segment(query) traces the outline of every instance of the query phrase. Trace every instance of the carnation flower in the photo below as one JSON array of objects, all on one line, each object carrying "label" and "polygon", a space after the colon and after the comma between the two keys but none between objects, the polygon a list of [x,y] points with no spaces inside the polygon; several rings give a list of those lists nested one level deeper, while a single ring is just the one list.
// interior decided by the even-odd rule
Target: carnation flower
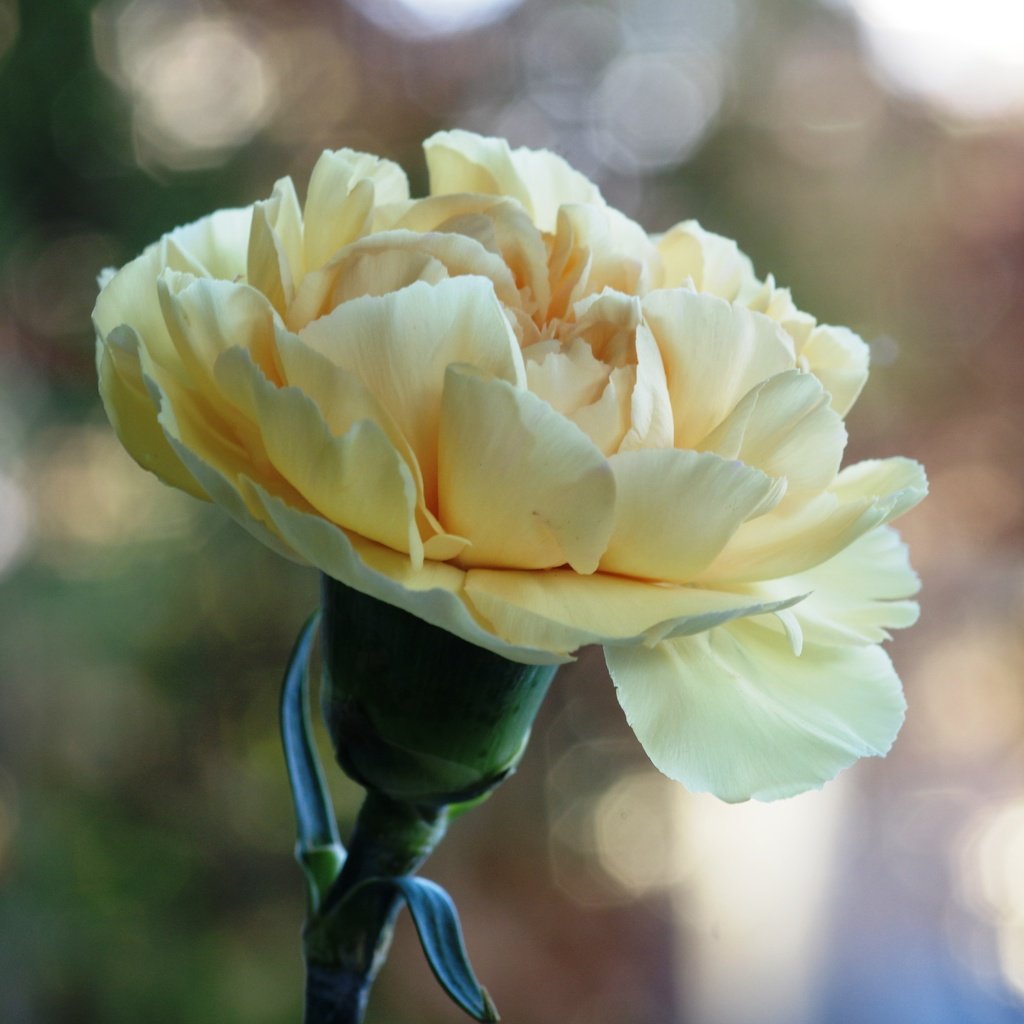
[{"label": "carnation flower", "polygon": [[168,234],[105,282],[94,313],[101,392],[109,416],[129,454],[167,483],[216,502],[267,545],[339,581],[513,661],[539,665],[568,662],[583,645],[601,644],[626,717],[657,768],[689,787],[732,800],[784,797],[819,785],[861,756],[887,751],[905,711],[900,683],[880,642],[916,618],[916,578],[891,521],[925,496],[924,471],[907,458],[874,459],[840,469],[847,437],[843,419],[868,377],[868,347],[850,330],[819,325],[770,279],[762,282],[734,243],[687,222],[655,237],[606,204],[595,186],[557,156],[456,130],[426,141],[431,195],[412,201],[402,169],[389,161],[345,149],[322,154],[301,205],[289,178],[249,209],[225,210]]}]

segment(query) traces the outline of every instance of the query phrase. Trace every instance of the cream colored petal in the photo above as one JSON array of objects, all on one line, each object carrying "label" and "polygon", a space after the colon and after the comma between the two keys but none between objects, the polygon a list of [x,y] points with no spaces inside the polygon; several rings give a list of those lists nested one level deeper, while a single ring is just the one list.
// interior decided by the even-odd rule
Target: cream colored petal
[{"label": "cream colored petal", "polygon": [[254,289],[245,285],[165,271],[158,283],[158,293],[165,320],[183,367],[181,385],[207,432],[230,439],[256,459],[264,458],[254,410],[238,408],[224,393],[213,371],[218,357],[228,349],[244,349],[269,378],[279,383],[281,378],[277,355],[275,314],[266,297]]},{"label": "cream colored petal", "polygon": [[795,589],[810,594],[792,613],[797,620],[804,635],[809,641],[822,644],[862,644],[877,643],[889,638],[889,629],[908,627],[916,621],[919,611],[917,603],[911,599],[921,584],[910,564],[908,550],[892,527],[881,527],[870,531],[831,559],[803,573],[758,584],[751,590],[767,599],[790,593]]},{"label": "cream colored petal", "polygon": [[322,170],[320,180],[315,177],[323,161],[322,157],[314,171],[314,176],[311,180],[304,215],[304,252],[307,269],[311,271],[321,268],[345,246],[364,236],[369,231],[374,205],[374,192],[372,184],[365,180],[355,182],[345,191],[341,190],[340,183],[324,179],[328,177]]},{"label": "cream colored petal", "polygon": [[[530,225],[535,235],[536,231],[520,203],[498,195],[471,193],[453,193],[432,195],[413,201],[400,209],[400,214],[388,228],[424,233],[451,230],[450,225],[454,222],[470,222],[473,217],[479,215],[490,222],[493,212],[503,207],[517,211]],[[497,251],[497,246],[487,246],[492,252]]]},{"label": "cream colored petal", "polygon": [[651,331],[646,324],[639,324],[635,334],[635,347],[637,362],[630,406],[630,427],[621,442],[620,451],[631,451],[648,448],[668,448],[674,444],[674,421],[666,374],[660,351]]},{"label": "cream colored petal", "polygon": [[285,382],[299,389],[315,403],[333,436],[342,436],[361,420],[371,420],[383,430],[392,446],[401,456],[412,476],[417,493],[417,518],[420,536],[424,538],[424,557],[442,560],[456,557],[469,543],[464,539],[447,535],[426,504],[422,477],[415,453],[392,416],[356,377],[338,367],[324,355],[311,349],[297,338],[282,333],[277,341]]},{"label": "cream colored petal", "polygon": [[542,400],[504,380],[482,376],[468,367],[449,368],[443,394],[438,462],[439,478],[439,518],[448,530],[470,539],[471,545],[461,557],[466,564],[518,568],[543,568],[568,564],[581,573],[593,572],[609,538],[614,515],[614,481],[606,460],[581,431]]},{"label": "cream colored petal", "polygon": [[656,240],[663,267],[662,288],[673,288],[684,286],[691,280],[696,290],[714,295],[731,302],[739,297],[742,290],[756,280],[751,262],[733,240],[705,230],[695,221],[691,220],[675,226]]},{"label": "cream colored petal", "polygon": [[208,496],[169,444],[157,420],[158,408],[144,382],[138,355],[139,339],[134,330],[125,324],[113,329],[107,337],[97,341],[97,365],[100,395],[108,417],[121,443],[136,462],[164,482],[205,500]]},{"label": "cream colored petal", "polygon": [[[189,225],[173,230],[165,239],[185,254],[191,263],[200,265],[210,277],[232,281],[245,275],[252,213],[251,207],[218,211]],[[165,247],[163,262],[173,269],[192,270],[192,266],[176,266]]]},{"label": "cream colored petal", "polygon": [[471,569],[466,576],[466,596],[498,633],[511,643],[569,652],[590,643],[617,645],[656,644],[667,637],[691,635],[743,616],[768,614],[790,606],[802,598],[798,593],[770,603],[748,594],[651,583],[600,573],[583,576],[569,570],[529,571]]},{"label": "cream colored petal", "polygon": [[467,539],[445,532],[442,525],[427,509],[425,515],[427,525],[432,532],[423,542],[424,558],[441,562],[456,560],[460,556],[469,544]]},{"label": "cream colored petal", "polygon": [[714,561],[696,578],[699,583],[714,586],[723,586],[790,576],[831,558],[854,540],[883,521],[883,512],[869,496],[843,503],[830,490],[794,508],[765,514],[744,524]]},{"label": "cream colored petal", "polygon": [[592,289],[588,295],[586,286],[593,260],[590,251],[578,241],[572,221],[560,214],[556,233],[551,242],[551,250],[548,262],[551,297],[545,319],[549,321],[569,319],[573,306],[573,297],[582,292],[582,302],[597,295]]},{"label": "cream colored petal", "polygon": [[394,203],[378,203],[374,206],[369,229],[369,233],[387,232],[394,229],[409,211],[423,201],[423,199],[410,200]]},{"label": "cream colored petal", "polygon": [[301,334],[303,342],[361,381],[390,415],[415,453],[422,475],[427,505],[436,510],[437,438],[445,371],[451,363],[466,363],[520,385],[526,378],[518,346],[488,281],[473,277],[447,279],[431,287],[421,282],[387,296],[355,299],[309,325]]},{"label": "cream colored petal", "polygon": [[[490,252],[474,239],[455,234],[439,232],[424,234],[402,230],[396,230],[368,236],[344,248],[323,268],[307,275],[286,317],[287,326],[296,331],[354,296],[347,281],[348,275],[369,258],[386,259],[390,262],[377,264],[393,275],[397,288],[421,279],[433,282],[441,276],[435,268],[439,263],[448,276],[478,276],[488,278],[499,300],[507,306],[515,306],[519,299],[518,289],[511,272],[499,255]],[[368,294],[384,294],[382,283],[377,283]],[[404,259],[394,254],[405,254]]]},{"label": "cream colored petal", "polygon": [[[264,508],[264,499],[270,494],[301,514],[338,515],[397,544],[412,548],[412,559],[422,559],[422,547],[412,525],[411,505],[415,504],[415,488],[408,470],[380,429],[368,422],[357,424],[340,440],[331,437],[311,400],[294,389],[277,390],[264,379],[242,348],[227,349],[217,360],[216,377],[225,399],[220,408],[226,415],[226,403],[250,416],[261,443],[259,450],[241,449],[231,433],[220,431],[209,421],[201,403],[153,364],[147,366],[147,385],[161,407],[159,421],[168,442],[207,494],[261,541],[289,558],[303,558],[282,538]],[[318,514],[312,502],[325,506]]]},{"label": "cream colored petal", "polygon": [[423,143],[430,180],[430,195],[435,196],[456,193],[471,193],[506,196],[516,199],[532,214],[533,212],[529,194],[514,165],[509,145],[504,139],[484,137],[462,130],[437,132]]},{"label": "cream colored petal", "polygon": [[598,400],[590,405],[581,407],[570,414],[568,418],[581,429],[603,455],[608,456],[618,451],[630,426],[631,405],[636,383],[636,366],[620,366],[611,371],[607,383]]},{"label": "cream colored petal", "polygon": [[443,265],[451,277],[464,276],[476,276],[488,278],[499,300],[506,305],[515,306],[519,294],[516,282],[509,268],[500,255],[489,251],[476,239],[449,232],[437,232],[421,234],[397,230],[369,237],[351,248],[353,252],[362,253],[395,249],[411,249],[428,254]]},{"label": "cream colored petal", "polygon": [[259,477],[276,493],[298,498],[293,489],[274,469],[267,457],[249,413],[224,396],[214,404],[202,391],[182,382],[150,359],[145,350],[140,350],[140,362],[146,387],[158,412],[158,422],[166,438],[194,475],[193,465],[181,454],[186,450],[235,484],[242,475]]},{"label": "cream colored petal", "polygon": [[781,328],[768,318],[709,295],[698,294],[685,289],[652,292],[643,302],[645,320],[656,340],[664,363],[674,418],[676,447],[693,448],[720,424],[749,390],[775,374],[795,367],[791,341]]},{"label": "cream colored petal", "polygon": [[689,582],[716,557],[743,522],[759,511],[779,489],[779,484],[760,471],[712,454],[672,449],[653,449],[616,454],[608,460],[615,474],[616,492],[615,528],[601,563],[602,571],[642,578],[682,583]]},{"label": "cream colored petal", "polygon": [[521,209],[509,202],[503,202],[485,213],[447,220],[440,226],[440,230],[475,239],[489,251],[497,253],[513,276],[519,292],[518,305],[528,316],[539,318],[547,310],[550,300],[550,288],[547,270],[547,251],[540,234]]},{"label": "cream colored petal", "polygon": [[192,396],[164,371],[149,359],[144,351],[140,354],[145,384],[155,406],[159,408],[158,421],[166,441],[206,495],[225,510],[259,540],[285,557],[301,560],[267,523],[262,506],[249,481],[249,474],[263,472],[266,485],[278,495],[301,505],[302,500],[287,483],[270,472],[269,466],[255,461],[233,441],[210,429]]},{"label": "cream colored petal", "polygon": [[830,489],[795,509],[770,512],[743,525],[720,555],[699,577],[700,582],[710,585],[730,585],[738,582],[767,580],[801,573],[833,557],[868,531],[894,519],[922,500],[928,491],[923,467],[909,459],[893,458],[858,463],[842,471]]},{"label": "cream colored petal", "polygon": [[573,169],[560,157],[547,151],[511,150],[504,139],[484,137],[460,130],[437,133],[424,143],[430,178],[430,191],[433,196],[455,193],[473,193],[507,196],[518,200],[529,213],[540,231],[554,231],[559,207],[571,203],[604,204],[597,187]]},{"label": "cream colored petal", "polygon": [[428,197],[412,204],[391,227],[418,232],[441,232],[461,234],[475,239],[488,251],[499,255],[514,277],[520,293],[521,305],[530,316],[547,308],[550,301],[546,247],[538,229],[520,204],[512,200],[472,194],[455,194]]},{"label": "cream colored petal", "polygon": [[865,460],[845,468],[838,476],[832,490],[841,501],[852,501],[864,496],[871,496],[882,508],[885,522],[889,522],[902,515],[921,501],[928,494],[928,484],[923,466],[911,459],[903,457],[892,457],[885,459]]},{"label": "cream colored petal", "polygon": [[210,397],[217,398],[213,378],[213,367],[219,355],[230,348],[245,348],[268,376],[275,380],[281,379],[276,354],[276,327],[273,309],[263,294],[247,285],[165,271],[157,281],[157,291],[166,326],[188,379],[193,386],[206,390]]},{"label": "cream colored petal", "polygon": [[157,292],[157,279],[162,269],[160,246],[151,246],[141,255],[127,264],[113,275],[101,289],[92,316],[97,337],[106,338],[119,326],[128,325],[159,364],[172,371],[181,372],[180,361],[161,312]]},{"label": "cream colored petal", "polygon": [[160,263],[163,269],[188,274],[194,277],[212,277],[206,267],[192,254],[182,247],[173,235],[165,235],[160,241]]},{"label": "cream colored petal", "polygon": [[799,350],[801,360],[822,383],[831,396],[832,406],[840,416],[845,416],[856,400],[868,378],[869,368],[869,348],[858,335],[846,328],[820,325],[814,328]]},{"label": "cream colored petal", "polygon": [[233,479],[205,462],[179,441],[169,436],[169,441],[183,462],[211,499],[252,536],[277,554],[291,561],[303,563],[307,560],[289,545],[278,533],[273,523],[264,512],[255,487],[244,475]]},{"label": "cream colored petal", "polygon": [[292,549],[323,572],[363,593],[405,610],[464,639],[512,660],[530,664],[557,664],[572,660],[564,653],[510,643],[494,633],[467,604],[463,596],[464,571],[446,563],[426,561],[419,569],[412,566],[407,556],[345,532],[322,518],[295,508],[254,485],[254,492],[260,497],[268,520]]},{"label": "cream colored petal", "polygon": [[402,289],[419,281],[429,284],[435,284],[451,276],[444,264],[428,253],[404,250],[385,250],[360,254],[346,264],[343,272],[338,274],[326,303],[327,308],[334,308],[348,301],[365,296],[382,296]]},{"label": "cream colored petal", "polygon": [[801,575],[817,589],[841,592],[860,599],[891,601],[912,597],[920,588],[920,580],[910,564],[908,548],[894,527],[884,526],[865,535],[834,558]]},{"label": "cream colored petal", "polygon": [[231,279],[244,273],[251,209],[220,211],[195,223],[175,230],[147,248],[142,254],[115,273],[105,277],[93,313],[93,319],[98,337],[105,337],[119,325],[129,324],[159,364],[175,372],[181,372],[176,351],[164,323],[157,297],[157,280],[164,268],[198,275],[210,275]]},{"label": "cream colored petal", "polygon": [[249,284],[263,293],[282,315],[286,312],[305,273],[302,236],[303,232],[301,209],[290,178],[282,178],[275,185],[271,198],[254,204],[248,247],[246,278]]},{"label": "cream colored petal", "polygon": [[[565,258],[565,253],[574,249],[586,254],[584,271],[576,278],[569,292],[552,282],[552,315],[562,315],[562,306],[569,308],[586,297],[609,289],[629,295],[645,295],[661,277],[660,258],[655,247],[641,227],[624,215],[610,207],[578,204],[563,206],[558,213],[554,252],[560,264]],[[564,277],[564,272],[552,258],[552,269],[558,277]],[[555,309],[555,296],[560,308]]]},{"label": "cream colored petal", "polygon": [[408,199],[408,183],[404,172],[395,163],[362,153],[344,149],[324,152],[318,160],[311,175],[303,214],[304,230],[304,250],[307,269],[313,270],[322,266],[342,248],[363,235],[369,228],[371,216],[375,203],[401,202]]},{"label": "cream colored petal", "polygon": [[217,376],[227,396],[239,396],[236,404],[251,406],[270,463],[318,513],[336,524],[409,555],[414,565],[422,565],[423,550],[415,519],[417,492],[411,471],[382,428],[370,419],[358,419],[339,435],[334,434],[312,398],[296,387],[277,388],[266,379],[243,350],[235,349],[225,352],[217,362]]},{"label": "cream colored petal", "polygon": [[709,792],[729,802],[779,799],[819,787],[860,757],[886,754],[902,724],[905,706],[899,680],[886,654],[877,646],[836,647],[807,644],[799,657],[794,656],[785,637],[748,622],[737,622],[692,637],[669,640],[654,647],[606,648],[606,658],[625,716],[656,767],[691,791]]},{"label": "cream colored petal", "polygon": [[776,375],[751,389],[718,427],[697,446],[698,450],[715,452],[726,459],[739,459],[773,477],[785,477],[787,481],[786,503],[792,505],[822,491],[833,482],[838,472],[847,438],[842,419],[830,405],[829,396],[814,375],[791,369]]},{"label": "cream colored petal", "polygon": [[769,274],[765,281],[756,289],[741,297],[741,302],[764,313],[784,326],[789,334],[793,337],[798,349],[804,343],[817,322],[811,315],[799,310],[794,301],[790,289],[776,286],[773,276]]},{"label": "cream colored petal", "polygon": [[595,357],[586,342],[577,339],[564,350],[554,345],[555,350],[544,352],[539,359],[527,359],[525,366],[529,390],[544,400],[560,413],[567,415],[598,400],[604,390],[609,378],[609,368]]},{"label": "cream colored petal", "polygon": [[636,332],[641,325],[642,311],[640,302],[637,297],[606,289],[599,293],[586,296],[574,304],[571,313],[576,321],[565,334],[566,345],[577,339],[585,340],[598,359],[611,366],[620,366],[637,363]]},{"label": "cream colored petal", "polygon": [[284,253],[285,263],[292,288],[296,287],[305,271],[304,248],[304,230],[302,210],[294,185],[290,177],[285,177],[276,182],[269,200],[254,205],[264,207],[267,212],[270,223]]},{"label": "cream colored petal", "polygon": [[370,180],[374,187],[376,204],[381,205],[401,204],[408,201],[410,196],[408,179],[405,172],[400,165],[391,160],[374,155],[343,148],[334,152],[333,156],[346,161],[352,169],[351,180]]},{"label": "cream colored petal", "polygon": [[309,347],[301,338],[280,331],[278,338],[278,347],[283,383],[297,389],[309,397],[317,407],[332,435],[341,436],[360,420],[372,420],[382,428],[395,448],[406,456],[411,469],[415,466],[414,454],[391,415],[356,376],[342,369],[323,354]]},{"label": "cream colored petal", "polygon": [[561,157],[546,150],[534,150],[523,147],[513,150],[511,154],[512,160],[521,181],[525,183],[530,199],[534,221],[541,230],[551,233],[555,228],[559,208],[569,204],[589,204],[604,206],[604,200],[597,186],[573,168]]}]

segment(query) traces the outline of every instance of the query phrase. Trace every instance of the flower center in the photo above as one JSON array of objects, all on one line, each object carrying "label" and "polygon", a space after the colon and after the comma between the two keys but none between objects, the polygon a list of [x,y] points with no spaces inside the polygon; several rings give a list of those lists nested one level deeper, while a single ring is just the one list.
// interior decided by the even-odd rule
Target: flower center
[{"label": "flower center", "polygon": [[636,357],[634,331],[596,317],[586,316],[580,321],[554,320],[545,325],[538,339],[523,348],[528,388],[582,429],[606,456],[617,449],[630,425],[630,402],[636,379]]}]

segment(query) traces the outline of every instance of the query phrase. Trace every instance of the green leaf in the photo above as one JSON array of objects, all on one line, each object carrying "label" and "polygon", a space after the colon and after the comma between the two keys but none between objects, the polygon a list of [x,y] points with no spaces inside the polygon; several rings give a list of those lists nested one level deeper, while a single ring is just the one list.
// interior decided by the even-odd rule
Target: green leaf
[{"label": "green leaf", "polygon": [[457,910],[449,895],[437,884],[426,879],[410,876],[393,879],[394,884],[404,896],[415,924],[425,955],[437,979],[455,1002],[478,1021],[489,1022],[499,1021],[499,1016],[487,992],[478,981],[470,965],[463,941]]},{"label": "green leaf", "polygon": [[305,624],[292,651],[283,682],[280,709],[280,723],[284,753],[297,819],[297,837],[296,855],[308,882],[311,907],[314,913],[340,872],[345,856],[312,734],[309,706],[309,663],[320,615],[315,612]]},{"label": "green leaf", "polygon": [[500,1020],[496,1007],[472,970],[464,944],[457,910],[451,898],[443,888],[429,880],[413,876],[369,879],[353,889],[346,899],[367,888],[385,888],[402,897],[409,909],[428,963],[440,984],[456,1004],[478,1022],[496,1022]]}]

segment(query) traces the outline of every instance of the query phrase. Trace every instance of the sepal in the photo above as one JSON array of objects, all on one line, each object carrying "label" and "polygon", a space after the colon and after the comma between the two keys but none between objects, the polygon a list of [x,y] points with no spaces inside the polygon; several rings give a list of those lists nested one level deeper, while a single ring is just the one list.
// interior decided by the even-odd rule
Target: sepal
[{"label": "sepal", "polygon": [[401,610],[323,576],[323,712],[340,767],[360,785],[396,801],[433,808],[463,803],[484,795],[514,771],[526,745],[531,725],[558,666],[515,663]]}]

